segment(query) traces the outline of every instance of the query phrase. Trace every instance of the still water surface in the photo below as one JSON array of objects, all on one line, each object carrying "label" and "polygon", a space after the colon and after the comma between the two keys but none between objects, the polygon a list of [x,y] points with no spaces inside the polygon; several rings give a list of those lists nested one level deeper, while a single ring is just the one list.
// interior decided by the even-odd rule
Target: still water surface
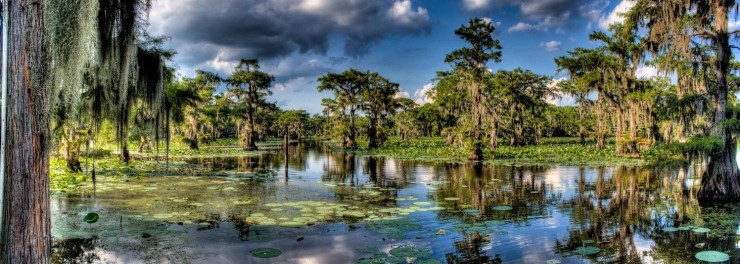
[{"label": "still water surface", "polygon": [[[508,166],[482,166],[436,162],[405,161],[335,152],[312,144],[295,144],[286,159],[283,153],[266,154],[259,157],[193,159],[170,163],[171,174],[142,177],[102,177],[76,194],[54,194],[52,198],[52,224],[54,243],[53,262],[158,263],[402,263],[415,260],[420,263],[699,263],[693,255],[709,249],[730,254],[730,263],[740,263],[740,205],[701,206],[696,202],[695,167],[659,171],[630,167]],[[90,225],[81,220],[89,212],[99,213],[100,221]],[[261,253],[264,258],[279,249],[280,256],[259,259],[251,254],[262,248],[271,249]]]}]

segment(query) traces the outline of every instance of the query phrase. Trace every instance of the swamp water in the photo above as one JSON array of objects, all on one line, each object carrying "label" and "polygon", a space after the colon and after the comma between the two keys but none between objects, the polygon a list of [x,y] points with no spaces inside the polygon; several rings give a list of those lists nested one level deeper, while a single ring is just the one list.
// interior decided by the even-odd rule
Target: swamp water
[{"label": "swamp water", "polygon": [[[481,166],[435,162],[406,161],[333,152],[318,146],[300,144],[291,146],[289,157],[280,152],[254,157],[194,159],[172,162],[167,173],[141,177],[129,176],[99,177],[95,185],[90,184],[73,193],[52,194],[53,261],[59,263],[75,262],[132,263],[390,263],[656,263],[703,263],[696,258],[740,264],[740,205],[699,206],[694,197],[698,182],[692,172],[696,169],[655,171],[629,167]],[[90,213],[98,214],[98,220],[90,224],[82,220]]]}]

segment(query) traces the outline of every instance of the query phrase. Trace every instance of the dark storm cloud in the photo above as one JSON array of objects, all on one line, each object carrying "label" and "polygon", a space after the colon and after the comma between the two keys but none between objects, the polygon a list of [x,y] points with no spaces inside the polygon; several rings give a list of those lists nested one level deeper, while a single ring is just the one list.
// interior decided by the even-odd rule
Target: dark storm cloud
[{"label": "dark storm cloud", "polygon": [[330,35],[345,40],[344,55],[351,57],[357,57],[368,53],[371,46],[385,37],[428,32],[430,28],[429,19],[426,9],[412,6],[411,0],[383,0],[361,1],[333,0],[182,0],[180,1],[156,1],[151,14],[151,29],[154,34],[169,35],[173,40],[172,44],[180,51],[180,61],[189,64],[196,64],[217,58],[222,61],[234,61],[244,57],[255,57],[265,59],[283,57],[297,52],[303,54],[307,53],[326,54],[330,46]]}]

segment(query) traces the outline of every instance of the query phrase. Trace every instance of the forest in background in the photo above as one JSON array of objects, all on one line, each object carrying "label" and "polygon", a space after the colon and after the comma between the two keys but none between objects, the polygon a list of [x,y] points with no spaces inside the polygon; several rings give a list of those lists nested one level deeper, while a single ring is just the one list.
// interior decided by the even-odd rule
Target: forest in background
[{"label": "forest in background", "polygon": [[[655,157],[660,161],[699,158],[707,162],[697,197],[701,202],[726,202],[740,199],[740,174],[736,160],[740,110],[735,101],[738,64],[733,61],[731,41],[740,31],[729,29],[730,13],[739,5],[734,1],[640,1],[624,15],[625,23],[612,25],[609,32],[593,32],[591,40],[601,45],[593,49],[576,49],[555,61],[570,78],[556,86],[548,85],[552,78],[523,69],[491,71],[505,49],[494,37],[495,28],[490,20],[475,18],[453,32],[468,44],[446,55],[451,70],[439,73],[431,97],[435,102],[419,106],[407,99],[397,98],[398,85],[374,72],[349,69],[340,73],[328,73],[320,78],[317,91],[333,91],[334,97],[323,100],[324,113],[312,116],[301,110],[283,110],[266,100],[275,77],[259,69],[258,59],[243,59],[228,77],[199,70],[194,78],[178,77],[168,64],[175,51],[161,48],[166,38],[148,36],[143,30],[149,1],[12,1],[9,6],[9,69],[8,113],[15,118],[7,127],[6,158],[5,177],[2,250],[4,262],[47,262],[50,249],[49,190],[49,163],[51,150],[65,158],[69,170],[78,172],[83,148],[114,140],[123,162],[131,161],[130,140],[139,140],[139,153],[158,149],[162,141],[168,154],[171,140],[185,141],[191,149],[218,138],[237,138],[242,150],[257,150],[257,141],[287,135],[300,138],[314,137],[336,141],[344,149],[356,149],[361,138],[367,141],[367,148],[382,148],[393,135],[402,141],[421,136],[440,136],[448,148],[463,150],[468,161],[482,161],[487,157],[484,151],[509,146],[528,146],[542,144],[542,138],[555,135],[574,136],[592,149],[614,148],[614,157]],[[648,63],[676,79],[640,79],[635,75],[638,67]],[[576,97],[577,107],[557,107],[547,103],[548,98],[564,93]],[[222,84],[227,87],[226,93],[215,93]]]}]

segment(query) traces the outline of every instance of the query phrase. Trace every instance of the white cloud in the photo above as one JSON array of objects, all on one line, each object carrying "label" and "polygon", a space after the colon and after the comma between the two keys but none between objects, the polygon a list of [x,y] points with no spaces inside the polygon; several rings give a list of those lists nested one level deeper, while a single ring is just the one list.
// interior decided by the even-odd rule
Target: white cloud
[{"label": "white cloud", "polygon": [[[570,106],[576,104],[575,99],[571,96],[559,91],[555,93],[559,96],[557,97],[547,97],[545,100],[547,103],[560,106]],[[568,79],[564,77],[550,80],[547,85],[548,89],[556,89],[558,84]]]},{"label": "white cloud", "polygon": [[609,14],[601,16],[598,22],[598,26],[603,30],[608,30],[609,26],[616,23],[620,23],[624,21],[624,18],[620,14],[628,11],[636,5],[636,1],[632,0],[622,0]]},{"label": "white cloud", "polygon": [[561,44],[563,44],[559,41],[550,41],[546,42],[542,42],[538,45],[541,47],[550,52],[558,51],[561,50]]},{"label": "white cloud", "polygon": [[522,22],[520,22],[511,27],[509,27],[507,31],[511,33],[512,32],[525,32],[532,31],[537,29],[537,26],[532,25],[528,23]]},{"label": "white cloud", "polygon": [[636,77],[643,79],[654,77],[659,75],[656,67],[643,65],[639,66],[635,73]]},{"label": "white cloud", "polygon": [[490,0],[463,0],[463,8],[468,11],[474,11],[488,9],[491,5],[492,1]]},{"label": "white cloud", "polygon": [[414,98],[412,98],[417,104],[421,105],[429,103],[432,103],[433,101],[432,97],[430,93],[434,88],[435,87],[433,83],[427,83],[429,84],[425,84],[422,88],[418,89],[414,92]]},{"label": "white cloud", "polygon": [[407,98],[411,99],[410,94],[409,92],[401,91],[397,92],[394,96],[394,98]]},{"label": "white cloud", "polygon": [[397,22],[395,23],[406,25],[411,25],[424,24],[428,23],[429,19],[428,12],[425,8],[419,7],[414,11],[411,4],[411,0],[402,0],[394,3],[392,7],[388,11],[389,16]]},{"label": "white cloud", "polygon": [[734,21],[729,21],[729,25],[728,25],[730,30],[735,30],[740,29],[740,20],[732,20]]}]

